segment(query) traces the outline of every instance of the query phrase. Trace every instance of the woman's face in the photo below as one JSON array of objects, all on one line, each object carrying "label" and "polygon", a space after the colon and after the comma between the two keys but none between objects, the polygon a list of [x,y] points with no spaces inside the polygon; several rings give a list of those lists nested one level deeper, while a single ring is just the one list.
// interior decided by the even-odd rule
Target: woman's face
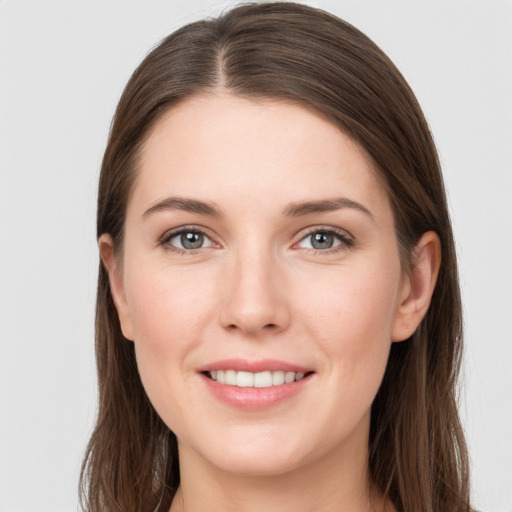
[{"label": "woman's face", "polygon": [[179,440],[180,457],[187,453],[201,463],[232,472],[248,474],[278,474],[332,456],[346,456],[366,449],[371,404],[382,380],[392,341],[400,339],[400,305],[409,291],[408,280],[402,276],[391,208],[386,194],[376,178],[368,155],[336,127],[305,109],[275,101],[253,101],[220,93],[193,97],[168,112],[153,129],[142,150],[138,175],[128,207],[121,270],[109,272],[124,334],[134,341],[138,366],[144,387],[154,407]]}]

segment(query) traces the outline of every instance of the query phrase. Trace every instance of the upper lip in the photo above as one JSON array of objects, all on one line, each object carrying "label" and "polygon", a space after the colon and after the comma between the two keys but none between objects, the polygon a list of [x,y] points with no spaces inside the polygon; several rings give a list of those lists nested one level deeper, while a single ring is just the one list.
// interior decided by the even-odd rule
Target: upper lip
[{"label": "upper lip", "polygon": [[199,372],[205,372],[223,370],[227,370],[244,371],[254,373],[269,371],[301,372],[305,373],[313,371],[312,369],[296,364],[288,362],[272,359],[249,360],[245,359],[234,358],[221,360],[210,363],[198,369]]}]

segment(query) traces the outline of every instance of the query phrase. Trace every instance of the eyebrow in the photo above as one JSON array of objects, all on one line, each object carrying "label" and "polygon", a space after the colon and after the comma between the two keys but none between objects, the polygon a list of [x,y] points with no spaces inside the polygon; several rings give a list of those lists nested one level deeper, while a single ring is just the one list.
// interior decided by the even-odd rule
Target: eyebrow
[{"label": "eyebrow", "polygon": [[371,212],[364,206],[357,202],[347,198],[342,197],[338,198],[314,201],[295,202],[286,207],[283,213],[286,216],[297,217],[314,213],[328,212],[346,208],[352,208],[364,213],[373,220],[375,220]]},{"label": "eyebrow", "polygon": [[[289,217],[299,217],[314,213],[328,212],[346,208],[351,208],[362,212],[374,220],[372,213],[365,207],[362,204],[347,198],[342,197],[330,199],[296,202],[289,204],[283,211],[283,215]],[[163,211],[174,210],[188,211],[199,214],[220,218],[223,214],[219,206],[215,203],[190,198],[180,197],[168,197],[156,203],[144,212],[143,217],[145,218],[157,212]]]},{"label": "eyebrow", "polygon": [[223,217],[222,213],[219,207],[214,203],[189,198],[177,197],[168,197],[156,203],[143,213],[143,217],[145,218],[152,214],[160,211],[175,210],[187,211],[215,217]]}]

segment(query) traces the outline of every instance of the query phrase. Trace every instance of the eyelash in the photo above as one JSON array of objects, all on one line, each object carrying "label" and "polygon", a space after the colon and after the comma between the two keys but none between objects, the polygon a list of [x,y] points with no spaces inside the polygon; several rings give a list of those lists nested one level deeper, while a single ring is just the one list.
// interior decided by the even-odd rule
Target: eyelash
[{"label": "eyelash", "polygon": [[188,233],[192,233],[199,234],[210,240],[212,245],[215,245],[210,236],[203,229],[193,226],[185,226],[175,230],[167,233],[159,240],[159,245],[163,247],[168,251],[182,255],[192,255],[205,248],[206,247],[202,247],[197,249],[183,249],[170,244],[170,240],[178,236]]},{"label": "eyelash", "polygon": [[317,254],[326,255],[333,254],[353,247],[355,243],[355,239],[345,231],[331,227],[316,226],[305,233],[301,237],[294,245],[294,246],[310,237],[314,234],[318,234],[331,235],[340,241],[339,244],[331,248],[322,250],[318,249],[308,249],[314,251],[315,257]]},{"label": "eyelash", "polygon": [[[323,250],[317,249],[307,249],[314,251],[315,255],[320,254],[327,255],[339,252],[350,248],[354,246],[355,242],[354,238],[345,231],[329,227],[316,226],[303,234],[299,240],[293,244],[295,246],[314,234],[322,234],[334,236],[340,243],[331,248]],[[170,240],[178,236],[188,233],[192,233],[199,234],[210,240],[212,246],[216,245],[206,231],[200,228],[193,226],[188,227],[186,226],[165,234],[160,240],[158,244],[163,247],[168,251],[182,255],[194,255],[200,250],[209,247],[201,247],[197,249],[183,249],[170,244]]]}]

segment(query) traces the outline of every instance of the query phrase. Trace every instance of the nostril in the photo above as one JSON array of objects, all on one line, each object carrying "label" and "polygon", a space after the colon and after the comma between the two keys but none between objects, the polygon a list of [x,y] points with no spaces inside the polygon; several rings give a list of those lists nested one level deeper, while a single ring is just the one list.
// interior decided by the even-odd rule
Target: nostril
[{"label": "nostril", "polygon": [[[273,323],[269,323],[269,324],[264,325],[262,329],[267,330],[277,330],[279,326],[277,324]],[[236,324],[232,323],[233,324],[229,324],[226,328],[231,331],[237,330],[241,327]]]}]

